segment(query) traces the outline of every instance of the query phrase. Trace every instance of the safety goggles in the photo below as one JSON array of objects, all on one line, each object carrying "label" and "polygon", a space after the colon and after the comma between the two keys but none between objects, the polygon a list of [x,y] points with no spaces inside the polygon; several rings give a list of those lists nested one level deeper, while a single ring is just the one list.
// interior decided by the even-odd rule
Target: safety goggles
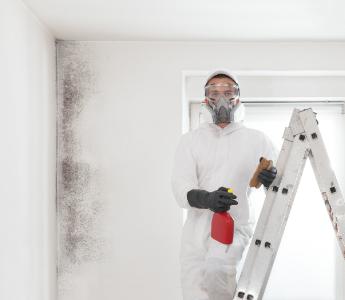
[{"label": "safety goggles", "polygon": [[211,84],[206,86],[205,89],[205,95],[208,100],[213,103],[217,102],[222,98],[225,100],[229,101],[234,102],[238,99],[239,95],[239,86],[236,84],[229,84],[223,83],[221,84]]}]

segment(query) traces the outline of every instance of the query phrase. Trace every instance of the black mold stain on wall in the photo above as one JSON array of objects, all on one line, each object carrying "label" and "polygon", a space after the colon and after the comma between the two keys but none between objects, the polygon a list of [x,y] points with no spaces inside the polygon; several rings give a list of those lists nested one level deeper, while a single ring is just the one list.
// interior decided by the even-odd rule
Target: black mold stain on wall
[{"label": "black mold stain on wall", "polygon": [[58,94],[58,102],[57,135],[58,139],[57,160],[57,186],[58,250],[58,275],[60,276],[74,267],[83,263],[100,259],[104,242],[97,233],[97,226],[102,208],[102,203],[98,197],[97,184],[97,168],[87,161],[82,161],[80,157],[83,150],[83,146],[78,137],[78,121],[94,91],[95,77],[90,64],[90,58],[88,50],[82,44],[61,41],[57,43],[58,74],[57,78]]}]

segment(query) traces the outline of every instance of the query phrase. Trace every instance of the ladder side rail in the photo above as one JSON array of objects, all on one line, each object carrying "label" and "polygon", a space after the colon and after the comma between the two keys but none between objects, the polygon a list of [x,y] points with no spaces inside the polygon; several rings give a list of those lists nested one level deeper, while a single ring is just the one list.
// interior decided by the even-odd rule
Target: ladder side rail
[{"label": "ladder side rail", "polygon": [[[267,192],[263,206],[252,238],[242,270],[239,280],[245,285],[246,278],[249,278],[255,258],[259,249],[255,243],[255,241],[262,239],[269,216],[271,212],[272,206],[278,193],[272,191],[271,187]],[[293,142],[289,140],[284,140],[276,165],[277,169],[277,176],[271,186],[279,186],[282,171],[285,167],[286,162],[292,147]]]},{"label": "ladder side rail", "polygon": [[302,141],[301,142],[297,136],[294,143],[294,146],[285,169],[275,202],[272,212],[264,234],[264,244],[261,248],[255,265],[253,269],[253,279],[255,279],[251,285],[251,290],[247,290],[250,294],[255,292],[257,296],[252,299],[262,299],[273,265],[287,222],[300,181],[309,153],[308,144]]},{"label": "ladder side rail", "polygon": [[288,217],[306,160],[309,152],[308,143],[299,139],[299,136],[295,135],[291,150],[288,153],[285,165],[281,170],[281,177],[276,180],[280,183],[279,189],[274,191],[271,185],[269,193],[273,193],[277,196],[272,198],[272,209],[267,219],[261,219],[258,221],[265,222],[262,226],[265,229],[259,244],[257,241],[257,236],[255,233],[251,246],[253,247],[250,250],[257,253],[250,265],[246,258],[244,267],[247,271],[241,275],[234,299],[248,299],[252,300],[261,299],[271,270],[276,253],[279,247],[280,242]]},{"label": "ladder side rail", "polygon": [[304,124],[307,138],[311,148],[310,161],[325,205],[334,229],[343,257],[345,258],[345,201],[335,174],[331,166],[330,160],[321,134],[317,122],[315,115],[312,110],[306,110],[301,112],[301,118]]},{"label": "ladder side rail", "polygon": [[[266,194],[265,200],[258,220],[256,226],[254,234],[248,250],[244,265],[243,266],[239,281],[244,287],[248,284],[247,280],[249,280],[253,265],[257,254],[258,248],[255,241],[262,239],[270,213],[271,213],[272,205],[274,203],[274,199],[277,195],[277,193],[270,191],[273,189],[269,189]],[[299,110],[294,109],[293,113],[290,119],[289,127],[286,127],[283,135],[284,141],[276,163],[277,170],[277,174],[276,178],[272,184],[272,186],[278,187],[280,183],[283,171],[288,157],[291,150],[294,139],[294,134],[304,130],[299,118]]]}]

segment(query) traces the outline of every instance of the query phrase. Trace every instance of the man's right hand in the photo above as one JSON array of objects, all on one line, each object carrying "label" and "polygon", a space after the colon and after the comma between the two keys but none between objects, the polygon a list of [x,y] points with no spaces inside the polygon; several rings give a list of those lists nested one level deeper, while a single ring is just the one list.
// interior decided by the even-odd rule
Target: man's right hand
[{"label": "man's right hand", "polygon": [[238,197],[232,193],[229,193],[226,188],[220,187],[218,190],[211,192],[196,189],[192,190],[187,193],[187,198],[190,205],[194,207],[199,208],[209,209],[214,212],[221,212],[228,211],[232,205],[236,205],[239,203],[233,199],[235,199]]}]

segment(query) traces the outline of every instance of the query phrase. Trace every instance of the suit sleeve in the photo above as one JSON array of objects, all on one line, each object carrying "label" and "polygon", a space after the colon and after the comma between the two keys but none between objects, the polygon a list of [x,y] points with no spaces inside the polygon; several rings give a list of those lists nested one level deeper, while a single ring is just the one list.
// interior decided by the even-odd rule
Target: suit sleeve
[{"label": "suit sleeve", "polygon": [[193,189],[198,189],[198,183],[196,162],[191,150],[192,142],[192,137],[193,137],[191,133],[187,133],[181,137],[174,156],[173,167],[171,182],[172,190],[175,198],[178,204],[181,208],[192,209],[196,209],[189,205],[187,198],[187,192]]}]

